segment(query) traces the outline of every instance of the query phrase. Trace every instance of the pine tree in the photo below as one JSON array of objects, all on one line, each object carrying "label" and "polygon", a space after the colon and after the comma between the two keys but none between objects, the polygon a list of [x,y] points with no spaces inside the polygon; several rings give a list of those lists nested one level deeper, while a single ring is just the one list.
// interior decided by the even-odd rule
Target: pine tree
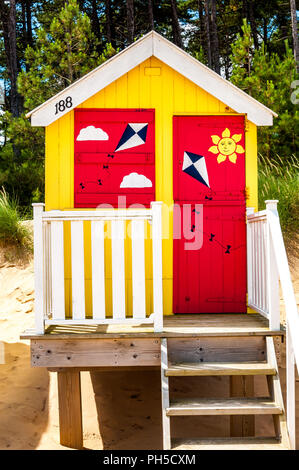
[{"label": "pine tree", "polygon": [[98,41],[92,31],[91,22],[88,16],[80,11],[76,0],[69,0],[58,16],[53,18],[49,28],[40,28],[37,32],[36,47],[26,47],[25,58],[26,62],[30,63],[30,69],[21,71],[18,79],[19,91],[24,97],[24,102],[26,109],[31,109],[55,94],[103,62],[115,52],[109,43],[101,55],[97,51]]},{"label": "pine tree", "polygon": [[[53,18],[49,26],[41,27],[36,33],[36,42],[34,47],[27,47],[25,54],[26,63],[18,78],[19,92],[24,98],[25,109],[29,110],[40,104],[104,61],[115,52],[109,43],[101,54],[97,53],[98,42],[93,33],[89,17],[81,12],[75,0],[68,0],[58,16]],[[29,122],[24,115],[17,118],[7,111],[0,118],[0,128],[6,128],[6,144],[0,150],[0,185],[4,185],[9,194],[14,193],[18,198],[22,206],[29,206],[32,201],[43,198],[44,176],[43,164],[44,160],[44,129],[31,127]],[[17,146],[19,155],[16,162],[15,150]]]},{"label": "pine tree", "polygon": [[259,127],[259,152],[269,157],[279,154],[281,157],[286,159],[296,152],[296,135],[298,135],[299,121],[299,112],[297,108],[290,99],[292,91],[291,85],[298,77],[296,70],[296,65],[291,48],[289,46],[287,41],[285,41],[285,54],[281,57],[276,53],[269,54],[263,42],[257,50],[253,50],[253,40],[250,27],[245,20],[242,28],[243,36],[238,35],[236,40],[232,47],[232,71],[231,80],[234,84],[277,113],[278,117],[274,118],[273,127]]}]

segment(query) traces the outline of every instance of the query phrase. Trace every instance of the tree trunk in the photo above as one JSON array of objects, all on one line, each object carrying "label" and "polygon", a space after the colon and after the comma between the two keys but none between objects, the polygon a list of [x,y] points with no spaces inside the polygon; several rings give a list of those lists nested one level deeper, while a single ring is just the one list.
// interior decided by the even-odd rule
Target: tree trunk
[{"label": "tree trunk", "polygon": [[204,49],[205,44],[204,39],[205,32],[204,31],[204,22],[203,7],[202,0],[198,0],[198,6],[199,24],[199,35],[200,47]]},{"label": "tree trunk", "polygon": [[10,110],[13,117],[18,117],[21,113],[21,98],[17,90],[18,63],[17,58],[16,35],[16,7],[15,0],[10,0],[10,4],[9,6],[2,0],[0,0],[0,18],[2,25],[5,52],[7,65],[7,69],[10,82]]},{"label": "tree trunk", "polygon": [[134,31],[135,27],[134,20],[134,0],[126,0],[127,14],[127,21],[128,37],[128,41],[130,45],[134,40]]},{"label": "tree trunk", "polygon": [[[91,22],[92,30],[96,38],[100,41],[101,39],[100,25],[98,16],[97,7],[97,2],[96,0],[92,0],[92,7]],[[100,45],[99,43],[98,47],[99,53],[100,51]]]},{"label": "tree trunk", "polygon": [[298,34],[298,30],[296,12],[296,0],[290,0],[291,20],[292,26],[293,46],[294,56],[296,63],[297,72],[299,73],[299,53]]},{"label": "tree trunk", "polygon": [[257,26],[256,25],[254,7],[254,0],[251,0],[249,3],[249,19],[251,27],[254,44],[255,49],[257,49],[259,45],[258,42]]},{"label": "tree trunk", "polygon": [[210,30],[209,25],[209,0],[204,0],[205,20],[206,40],[206,46],[208,62],[208,65],[211,69],[212,67],[211,46]]},{"label": "tree trunk", "polygon": [[32,40],[32,23],[31,4],[31,0],[27,0],[25,1],[26,7],[26,14],[27,32],[27,45],[28,43],[31,47],[33,41]]},{"label": "tree trunk", "polygon": [[180,47],[182,48],[183,46],[182,40],[181,31],[178,19],[177,8],[176,0],[171,0],[172,23],[173,35],[173,39],[175,44]]},{"label": "tree trunk", "polygon": [[219,75],[220,73],[220,64],[219,49],[219,45],[217,27],[216,6],[216,0],[211,0],[211,38],[213,54],[213,68]]},{"label": "tree trunk", "polygon": [[153,5],[153,0],[148,0],[148,7],[149,21],[150,29],[153,30],[154,30],[154,22]]},{"label": "tree trunk", "polygon": [[266,46],[267,46],[268,38],[268,33],[267,20],[268,19],[264,18],[263,23],[263,41],[265,45]]},{"label": "tree trunk", "polygon": [[[242,19],[246,18],[247,20],[248,16],[248,5],[247,0],[243,0],[242,3]],[[241,23],[242,25],[242,22]]]},{"label": "tree trunk", "polygon": [[106,25],[106,34],[107,42],[110,43],[112,42],[111,25],[111,4],[110,0],[106,0],[105,3],[105,7]]}]

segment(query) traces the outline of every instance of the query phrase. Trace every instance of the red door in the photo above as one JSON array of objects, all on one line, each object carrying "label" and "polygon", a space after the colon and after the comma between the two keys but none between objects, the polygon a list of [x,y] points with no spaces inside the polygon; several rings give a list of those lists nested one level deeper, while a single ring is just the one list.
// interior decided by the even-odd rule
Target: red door
[{"label": "red door", "polygon": [[246,236],[245,213],[245,148],[244,119],[240,116],[212,116],[190,117],[174,117],[174,200],[177,207],[174,212],[174,234],[182,234],[174,237],[174,313],[205,313],[246,312]]},{"label": "red door", "polygon": [[80,109],[75,111],[75,121],[74,144],[75,153],[74,174],[74,195],[75,207],[96,207],[100,204],[109,204],[115,207],[119,204],[119,196],[126,196],[121,201],[121,206],[128,206],[132,204],[141,204],[148,207],[151,201],[155,200],[155,167],[154,110],[142,109],[112,109],[105,110],[97,109]]}]

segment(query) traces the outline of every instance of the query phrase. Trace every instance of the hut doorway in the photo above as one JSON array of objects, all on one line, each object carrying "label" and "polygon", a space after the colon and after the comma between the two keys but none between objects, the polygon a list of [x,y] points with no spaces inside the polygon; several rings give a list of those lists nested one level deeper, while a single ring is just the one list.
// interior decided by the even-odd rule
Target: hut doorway
[{"label": "hut doorway", "polygon": [[243,116],[219,116],[174,116],[173,136],[174,152],[173,158],[174,198],[175,205],[174,216],[174,303],[173,307],[174,313],[236,313],[246,312],[246,236],[245,167],[245,132]]}]

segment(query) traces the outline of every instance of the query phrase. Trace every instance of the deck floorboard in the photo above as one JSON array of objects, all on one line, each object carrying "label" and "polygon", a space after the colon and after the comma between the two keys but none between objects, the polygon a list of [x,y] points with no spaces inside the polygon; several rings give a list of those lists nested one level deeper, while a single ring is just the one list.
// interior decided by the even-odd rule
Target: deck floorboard
[{"label": "deck floorboard", "polygon": [[86,339],[107,338],[165,337],[187,337],[210,336],[232,336],[271,335],[276,336],[285,334],[283,326],[280,331],[270,331],[267,319],[258,314],[194,314],[192,315],[173,315],[164,317],[164,328],[163,332],[155,333],[152,326],[144,325],[138,326],[110,324],[112,325],[65,325],[49,326],[46,330],[44,335],[36,335],[33,330],[27,330],[21,336],[22,339],[36,339],[40,338],[55,339],[67,339],[71,337],[82,338]]}]

